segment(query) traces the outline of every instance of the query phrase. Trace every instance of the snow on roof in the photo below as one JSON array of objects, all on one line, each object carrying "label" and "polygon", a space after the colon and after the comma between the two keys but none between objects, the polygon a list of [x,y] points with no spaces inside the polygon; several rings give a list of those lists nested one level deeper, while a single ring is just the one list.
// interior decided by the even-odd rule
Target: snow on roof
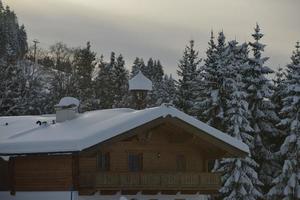
[{"label": "snow on roof", "polygon": [[[162,106],[140,110],[136,110],[125,108],[101,110],[88,112],[79,115],[79,117],[72,120],[61,123],[52,124],[51,121],[55,118],[54,115],[0,117],[0,155],[35,153],[48,153],[80,151],[109,139],[160,117],[172,116],[184,121],[189,124],[218,139],[244,152],[249,153],[249,149],[247,145],[236,139],[176,109],[170,106],[162,105]],[[39,126],[36,122],[37,120],[49,122],[45,125]]]},{"label": "snow on roof", "polygon": [[64,97],[60,100],[59,104],[55,105],[55,106],[59,107],[66,106],[74,105],[78,107],[80,103],[79,100],[73,97]]},{"label": "snow on roof", "polygon": [[131,79],[129,81],[129,90],[148,90],[148,91],[152,90],[152,84],[151,80],[150,80],[145,76],[143,74],[140,70],[138,73],[138,74]]}]

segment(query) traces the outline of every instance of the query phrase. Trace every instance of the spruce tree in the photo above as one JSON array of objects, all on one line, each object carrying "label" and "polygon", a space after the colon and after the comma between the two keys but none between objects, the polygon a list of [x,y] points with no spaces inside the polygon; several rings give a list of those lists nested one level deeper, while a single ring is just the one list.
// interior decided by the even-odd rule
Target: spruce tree
[{"label": "spruce tree", "polygon": [[27,50],[27,39],[26,32],[24,26],[19,26],[16,14],[7,6],[5,9],[2,3],[0,5],[0,71],[0,115],[17,115],[26,113],[26,106],[30,100],[28,97],[31,91],[28,91],[27,88],[29,82],[26,78],[24,67],[22,65],[25,54]]},{"label": "spruce tree", "polygon": [[177,89],[176,99],[175,104],[177,108],[188,114],[192,114],[192,109],[195,102],[196,96],[195,97],[196,83],[196,78],[198,74],[198,68],[201,61],[202,60],[198,58],[198,53],[199,52],[194,49],[194,42],[192,39],[187,46],[186,46],[181,59],[179,62],[177,73],[179,77],[178,81],[176,85]]},{"label": "spruce tree", "polygon": [[91,110],[93,109],[93,100],[94,96],[92,88],[93,87],[92,76],[96,64],[95,59],[96,55],[95,53],[91,51],[91,47],[90,42],[87,42],[87,44],[85,48],[80,48],[75,51],[73,64],[75,69],[75,75],[74,77],[76,82],[74,86],[73,95],[71,96],[79,97],[79,98],[81,102],[81,107],[82,111]]},{"label": "spruce tree", "polygon": [[264,195],[269,190],[272,180],[273,173],[275,171],[271,154],[272,154],[273,149],[276,145],[273,144],[274,140],[278,135],[278,131],[275,126],[279,119],[275,112],[275,107],[271,100],[273,92],[273,86],[271,82],[266,76],[274,72],[269,67],[265,66],[265,63],[268,59],[268,57],[263,57],[262,52],[264,51],[265,45],[259,42],[263,36],[257,23],[252,36],[255,41],[248,44],[252,47],[253,57],[249,58],[248,64],[244,66],[243,75],[243,81],[245,84],[245,89],[248,94],[247,100],[249,105],[249,109],[251,113],[250,123],[254,130],[254,147],[252,150],[252,154],[255,160],[259,164],[258,171],[260,180],[265,184],[262,188]]},{"label": "spruce tree", "polygon": [[162,84],[162,93],[161,91],[160,96],[161,102],[159,103],[168,103],[173,104],[174,101],[176,97],[176,88],[175,81],[172,77],[172,75],[164,75],[163,81]]},{"label": "spruce tree", "polygon": [[285,95],[282,100],[283,104],[283,107],[280,113],[282,119],[279,125],[284,128],[287,135],[282,145],[281,145],[279,154],[284,159],[283,163],[282,168],[279,175],[273,180],[273,186],[269,192],[267,196],[271,199],[278,199],[289,200],[300,199],[300,131],[300,45],[297,41],[296,48],[291,58],[291,63],[287,67],[286,79],[284,81]]},{"label": "spruce tree", "polygon": [[116,78],[114,72],[116,64],[115,54],[116,53],[112,52],[110,57],[110,61],[107,63],[105,62],[101,59],[100,63],[98,65],[99,68],[98,75],[95,80],[95,89],[96,97],[99,101],[99,109],[107,109],[112,108],[115,102],[114,103],[115,95],[115,82]]},{"label": "spruce tree", "polygon": [[[253,130],[249,123],[250,113],[248,109],[248,104],[246,100],[248,95],[244,90],[244,85],[242,81],[243,77],[241,72],[243,66],[246,61],[245,57],[247,57],[247,46],[245,45],[237,46],[237,41],[230,41],[227,50],[227,60],[226,65],[222,67],[225,69],[223,76],[223,88],[227,93],[222,98],[225,103],[224,116],[223,120],[224,130],[233,137],[245,143],[252,149],[253,147]],[[218,161],[215,167],[215,171],[222,173],[222,187],[220,191],[222,199],[227,200],[245,200],[243,199],[255,200],[262,197],[260,190],[261,183],[258,178],[257,172],[254,170],[259,166],[250,155],[245,158],[228,158]]]},{"label": "spruce tree", "polygon": [[224,86],[224,78],[223,78],[225,71],[224,67],[228,59],[228,53],[225,41],[225,37],[223,32],[220,32],[217,39],[219,43],[215,44],[214,42],[213,33],[209,43],[209,47],[206,53],[207,55],[207,59],[205,59],[205,63],[201,70],[200,77],[199,75],[197,79],[198,93],[198,97],[194,113],[196,109],[198,118],[206,122],[212,126],[221,130],[225,130],[224,129],[222,121],[224,116],[224,101],[222,98],[226,96]]},{"label": "spruce tree", "polygon": [[131,68],[130,78],[134,77],[139,71],[142,71],[144,74],[145,69],[145,65],[143,60],[144,59],[140,58],[137,57],[134,61],[134,62]]},{"label": "spruce tree", "polygon": [[125,62],[122,55],[120,54],[117,58],[114,67],[113,71],[114,75],[114,94],[115,92],[114,99],[114,106],[112,107],[118,107],[122,106],[123,99],[128,92],[128,87],[129,73],[127,69],[125,67]]},{"label": "spruce tree", "polygon": [[163,100],[164,87],[163,84],[163,78],[164,74],[163,67],[158,59],[153,61],[152,58],[150,58],[146,67],[146,70],[142,71],[142,72],[146,74],[144,75],[152,81],[152,86],[153,84],[152,90],[148,92],[148,94],[147,101],[148,99],[147,106],[149,107],[158,106],[165,102]]}]

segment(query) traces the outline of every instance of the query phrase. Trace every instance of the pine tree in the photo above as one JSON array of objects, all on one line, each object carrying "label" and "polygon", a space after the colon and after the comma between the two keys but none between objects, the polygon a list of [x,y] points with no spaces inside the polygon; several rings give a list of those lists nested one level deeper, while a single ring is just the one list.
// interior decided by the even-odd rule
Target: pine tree
[{"label": "pine tree", "polygon": [[179,77],[178,81],[176,85],[177,89],[177,94],[175,104],[177,108],[188,114],[192,114],[192,108],[196,98],[195,94],[196,84],[196,78],[198,74],[198,68],[201,61],[198,57],[198,53],[194,48],[194,42],[192,39],[187,47],[186,45],[183,55],[182,59],[179,62],[177,73]]},{"label": "pine tree", "polygon": [[207,54],[207,58],[200,74],[197,79],[197,83],[199,94],[198,93],[199,98],[197,100],[196,107],[193,109],[197,111],[197,115],[199,119],[203,120],[212,126],[221,130],[225,130],[224,129],[222,122],[224,115],[224,100],[221,98],[224,98],[226,90],[224,88],[224,79],[223,77],[225,72],[224,67],[227,63],[228,57],[228,53],[227,48],[225,42],[225,37],[223,32],[220,32],[218,36],[218,42],[216,46],[214,42],[213,33],[209,43],[209,47],[206,53]]},{"label": "pine tree", "polygon": [[[223,86],[227,93],[222,99],[225,101],[224,117],[223,122],[225,130],[228,133],[233,137],[244,142],[251,148],[253,148],[253,130],[250,124],[249,119],[250,113],[248,109],[247,94],[244,90],[244,86],[242,80],[242,67],[245,61],[244,57],[247,52],[245,45],[237,46],[237,41],[233,41],[228,44],[227,65],[223,66],[227,71],[223,75]],[[245,158],[230,158],[219,160],[215,166],[215,171],[222,173],[222,181],[223,185],[220,191],[222,199],[227,200],[245,200],[243,199],[255,200],[263,196],[259,188],[261,184],[258,178],[257,172],[255,170],[258,165],[249,155]]]},{"label": "pine tree", "polygon": [[285,73],[283,69],[284,68],[279,67],[277,71],[273,80],[274,86],[274,92],[271,100],[275,106],[275,110],[278,115],[281,110],[283,106],[283,100],[285,93],[285,87],[284,83],[286,74]]},{"label": "pine tree", "polygon": [[273,180],[273,186],[269,192],[268,195],[270,199],[278,199],[289,200],[300,199],[300,132],[300,45],[297,41],[296,48],[291,58],[291,63],[287,66],[287,70],[286,79],[284,80],[285,96],[282,100],[283,102],[283,107],[280,113],[282,117],[280,124],[284,129],[287,135],[280,149],[279,153],[282,157],[284,161],[282,168],[279,175]]},{"label": "pine tree", "polygon": [[278,135],[278,131],[275,126],[279,119],[275,112],[275,105],[270,101],[273,91],[273,87],[271,81],[266,76],[274,72],[269,67],[265,66],[265,62],[269,59],[266,57],[262,57],[262,52],[264,51],[265,45],[259,42],[263,36],[257,23],[253,36],[254,42],[248,43],[252,47],[253,57],[249,58],[248,65],[244,66],[243,74],[246,92],[249,94],[247,99],[251,116],[250,123],[254,130],[254,147],[252,150],[252,154],[255,160],[259,165],[258,171],[260,180],[265,184],[262,188],[264,194],[268,191],[272,181],[272,177],[275,169],[272,163],[272,152],[275,145],[273,144],[274,140]]},{"label": "pine tree", "polygon": [[174,101],[176,97],[176,88],[175,81],[172,77],[172,75],[165,75],[162,84],[162,92],[160,94],[160,102],[161,100],[160,104],[163,103],[169,103],[173,104]]},{"label": "pine tree", "polygon": [[16,15],[8,6],[5,9],[1,1],[0,6],[0,72],[0,115],[18,115],[26,112],[26,108],[25,105],[29,103],[28,94],[27,86],[28,86],[24,69],[22,65],[22,60],[27,50],[27,39],[26,32],[24,26],[19,26],[18,21]]},{"label": "pine tree", "polygon": [[85,48],[80,48],[75,51],[73,64],[75,68],[75,80],[76,82],[73,93],[75,97],[78,96],[81,102],[81,109],[84,111],[93,109],[93,104],[92,100],[94,95],[92,89],[93,85],[92,80],[92,75],[96,64],[95,59],[96,55],[95,53],[91,51],[91,47],[90,42],[87,42],[87,44]]},{"label": "pine tree", "polygon": [[98,75],[95,80],[95,89],[96,97],[99,101],[99,109],[105,109],[112,108],[114,104],[115,94],[115,82],[116,78],[114,72],[115,67],[116,65],[115,54],[113,51],[110,58],[110,62],[106,63],[101,59],[100,63],[98,64],[99,70]]},{"label": "pine tree", "polygon": [[152,91],[149,91],[148,94],[147,101],[148,99],[147,107],[159,106],[160,105],[163,103],[163,95],[164,91],[163,87],[163,78],[164,74],[163,67],[158,59],[153,61],[151,57],[148,62],[148,65],[146,66],[144,72],[142,69],[142,72],[146,74],[144,75],[151,80],[153,85]]},{"label": "pine tree", "polygon": [[139,58],[137,57],[134,62],[132,67],[131,70],[130,78],[134,77],[139,71],[142,71],[144,73],[145,66],[144,62],[142,58]]},{"label": "pine tree", "polygon": [[123,98],[127,95],[128,91],[128,87],[129,73],[127,69],[125,67],[125,62],[122,55],[120,54],[117,58],[113,71],[115,80],[114,81],[114,85],[115,87],[114,91],[115,95],[114,100],[114,107],[118,107],[122,106],[123,102]]}]

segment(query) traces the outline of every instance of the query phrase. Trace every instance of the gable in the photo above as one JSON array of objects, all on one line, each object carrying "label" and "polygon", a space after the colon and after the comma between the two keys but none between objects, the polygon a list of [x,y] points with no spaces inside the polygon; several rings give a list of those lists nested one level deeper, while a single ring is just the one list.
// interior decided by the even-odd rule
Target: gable
[{"label": "gable", "polygon": [[[203,131],[193,126],[178,118],[169,116],[164,118],[158,118],[138,127],[112,138],[88,148],[83,151],[89,154],[95,152],[104,147],[114,146],[120,142],[129,141],[134,141],[141,144],[148,144],[154,141],[162,144],[160,145],[172,144],[189,145],[193,145],[197,146],[206,157],[212,159],[216,159],[226,157],[243,157],[247,155],[247,153],[235,147],[230,145],[222,140],[214,137]],[[160,137],[157,137],[159,133]]]}]

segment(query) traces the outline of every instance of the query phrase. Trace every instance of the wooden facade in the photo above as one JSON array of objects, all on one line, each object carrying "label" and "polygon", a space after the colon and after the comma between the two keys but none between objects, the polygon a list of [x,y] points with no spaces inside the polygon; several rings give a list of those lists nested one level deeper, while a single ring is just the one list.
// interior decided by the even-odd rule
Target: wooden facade
[{"label": "wooden facade", "polygon": [[34,155],[11,157],[9,162],[1,161],[0,166],[1,171],[0,176],[0,190],[10,190],[12,194],[19,191],[63,191],[78,190],[81,195],[93,194],[98,191],[103,194],[114,194],[120,190],[124,193],[135,194],[140,191],[145,194],[170,193],[170,194],[179,192],[186,193],[216,193],[220,186],[220,179],[219,175],[210,172],[210,163],[215,159],[228,155],[227,147],[220,147],[218,143],[211,142],[209,139],[202,139],[201,135],[195,135],[192,130],[188,130],[175,121],[161,120],[157,120],[131,131],[111,140],[92,147],[81,152],[71,153],[68,155]]}]

